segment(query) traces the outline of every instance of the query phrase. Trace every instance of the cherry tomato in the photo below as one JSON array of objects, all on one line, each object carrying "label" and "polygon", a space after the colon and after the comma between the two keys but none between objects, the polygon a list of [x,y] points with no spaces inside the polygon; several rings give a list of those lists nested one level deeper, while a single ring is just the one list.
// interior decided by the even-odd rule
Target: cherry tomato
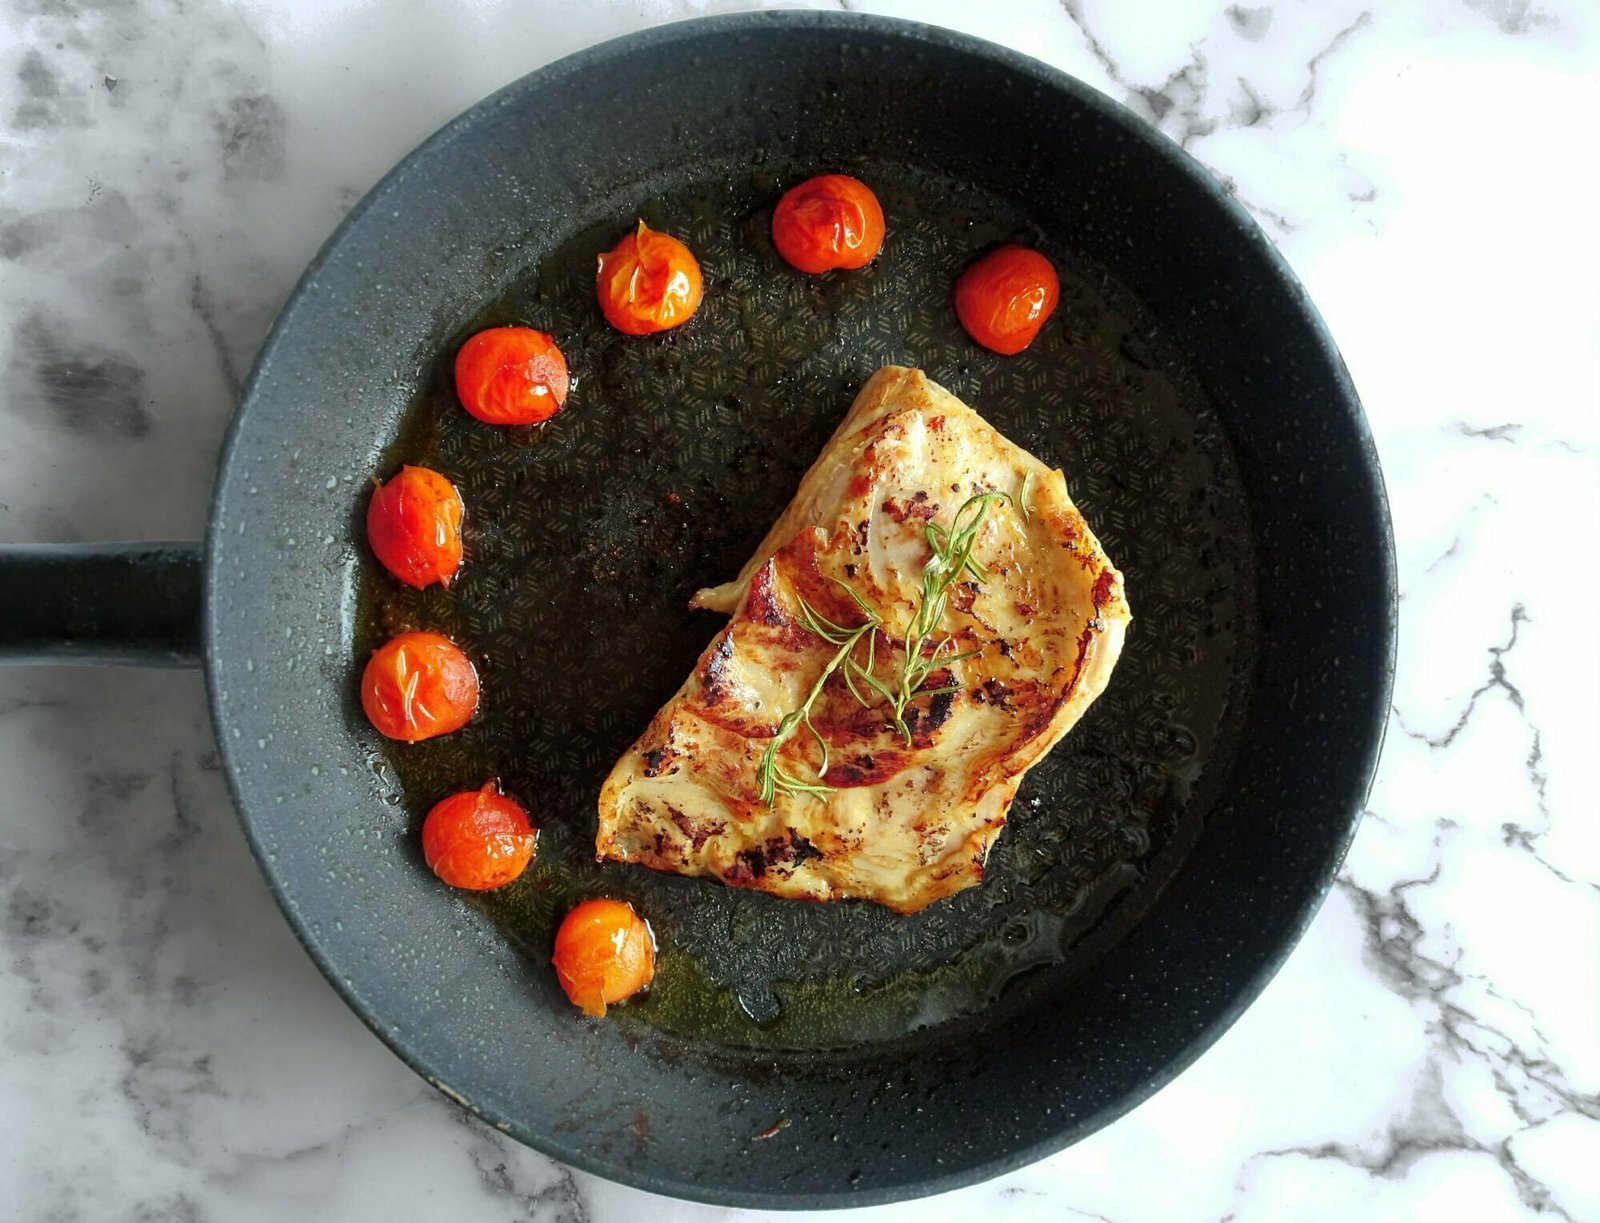
[{"label": "cherry tomato", "polygon": [[408,632],[397,636],[375,651],[365,669],[360,687],[363,707],[374,727],[388,737],[411,743],[456,731],[469,722],[478,704],[479,686],[474,666],[462,651],[449,640],[432,632]]},{"label": "cherry tomato", "polygon": [[569,999],[590,1016],[603,1017],[608,1004],[625,1000],[649,985],[654,976],[655,941],[649,925],[627,903],[608,899],[593,899],[582,902],[567,915],[556,934],[553,962],[560,982]]},{"label": "cherry tomato", "polygon": [[490,780],[477,790],[464,791],[443,799],[429,811],[422,829],[423,852],[428,865],[441,880],[450,886],[471,890],[487,890],[504,886],[518,877],[534,857],[537,835],[524,808],[514,799],[502,793],[496,780]]},{"label": "cherry tomato", "polygon": [[1020,352],[1033,341],[1059,301],[1059,280],[1050,260],[1036,251],[1016,245],[999,247],[970,266],[956,282],[955,307],[963,327],[977,343],[1006,356]]},{"label": "cherry tomato", "polygon": [[597,294],[602,312],[612,326],[628,335],[646,335],[682,325],[694,312],[702,299],[703,287],[699,265],[686,245],[676,238],[649,229],[641,220],[635,233],[627,234],[612,250],[598,257]]},{"label": "cherry tomato", "polygon": [[458,351],[454,369],[457,394],[466,410],[477,419],[496,425],[521,425],[545,422],[563,407],[571,382],[565,358],[550,335],[527,327],[496,327],[475,334]]},{"label": "cherry tomato", "polygon": [[803,272],[819,273],[836,268],[856,269],[872,261],[881,249],[885,234],[884,214],[875,195],[863,182],[845,175],[824,175],[804,181],[784,194],[773,213],[772,236],[781,257]]},{"label": "cherry tomato", "polygon": [[427,468],[404,466],[400,473],[374,491],[367,514],[367,536],[373,552],[388,571],[405,584],[421,589],[435,582],[447,587],[461,565],[463,501],[455,487],[443,476]]}]

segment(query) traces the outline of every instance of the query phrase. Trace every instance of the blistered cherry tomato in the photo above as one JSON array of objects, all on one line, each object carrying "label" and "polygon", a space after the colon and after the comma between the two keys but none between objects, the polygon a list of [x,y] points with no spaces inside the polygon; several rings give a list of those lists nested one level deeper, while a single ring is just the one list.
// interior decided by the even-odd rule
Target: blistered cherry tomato
[{"label": "blistered cherry tomato", "polygon": [[627,903],[608,899],[591,899],[580,904],[566,916],[557,932],[553,960],[560,983],[570,1000],[590,1016],[603,1017],[608,1004],[624,1001],[649,985],[654,976],[655,941],[649,926]]},{"label": "blistered cherry tomato", "polygon": [[479,695],[478,679],[472,663],[458,647],[442,636],[429,632],[408,632],[397,636],[375,651],[364,671],[360,689],[363,707],[374,727],[388,737],[413,743],[455,731],[466,725],[475,711]]},{"label": "blistered cherry tomato", "polygon": [[525,809],[514,799],[502,793],[496,780],[490,780],[477,790],[464,791],[443,799],[428,812],[422,830],[423,855],[429,866],[442,881],[451,886],[471,890],[488,890],[505,886],[521,874],[535,855],[536,835]]},{"label": "blistered cherry tomato", "polygon": [[371,497],[367,517],[368,542],[379,561],[400,581],[420,589],[436,582],[447,587],[459,568],[462,556],[461,526],[464,502],[450,480],[427,468],[406,466],[386,484],[380,484]]},{"label": "blistered cherry tomato", "polygon": [[972,264],[956,282],[955,307],[963,327],[976,342],[1005,356],[1019,353],[1033,341],[1059,301],[1059,280],[1050,260],[1036,251],[1012,244],[998,248]]},{"label": "blistered cherry tomato", "polygon": [[550,335],[524,326],[490,328],[471,337],[458,352],[454,369],[457,394],[466,410],[476,418],[495,425],[521,425],[539,423],[552,417],[565,403],[571,383],[565,358]]},{"label": "blistered cherry tomato", "polygon": [[646,335],[682,325],[694,312],[702,299],[703,287],[699,265],[686,245],[672,236],[651,230],[641,220],[636,231],[625,236],[612,250],[598,257],[597,294],[603,315],[612,326],[628,335]]},{"label": "blistered cherry tomato", "polygon": [[837,268],[856,269],[872,261],[881,249],[885,234],[884,214],[875,195],[863,182],[845,175],[824,175],[804,181],[783,195],[773,214],[772,237],[781,257],[803,272],[818,273]]}]

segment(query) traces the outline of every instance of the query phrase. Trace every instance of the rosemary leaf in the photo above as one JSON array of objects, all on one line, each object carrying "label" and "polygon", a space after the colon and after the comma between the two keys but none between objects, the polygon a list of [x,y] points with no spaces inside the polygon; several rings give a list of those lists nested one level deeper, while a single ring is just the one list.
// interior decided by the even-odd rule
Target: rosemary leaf
[{"label": "rosemary leaf", "polygon": [[[800,622],[811,634],[837,648],[812,685],[803,703],[779,721],[757,767],[757,787],[759,800],[770,807],[778,794],[822,797],[834,791],[823,782],[830,764],[828,743],[811,721],[811,711],[829,676],[841,670],[845,685],[861,706],[871,708],[857,682],[877,693],[888,706],[888,723],[910,746],[913,737],[904,712],[913,699],[960,691],[960,684],[928,689],[923,686],[934,670],[981,654],[975,649],[944,656],[944,650],[954,639],[946,637],[928,647],[929,640],[943,621],[951,588],[967,573],[979,584],[989,581],[987,569],[973,554],[989,506],[1012,500],[1008,494],[993,491],[973,495],[958,508],[948,528],[929,521],[923,530],[931,552],[920,578],[919,599],[903,643],[905,657],[897,682],[887,683],[876,676],[876,638],[882,620],[857,589],[838,579],[833,579],[861,609],[866,622],[853,628],[842,627],[800,599]],[[780,748],[802,724],[817,743],[821,757],[814,781],[804,781],[779,765]],[[864,636],[867,640],[866,666],[856,661],[853,651]],[[1029,476],[1027,472],[1018,495],[1025,516]]]},{"label": "rosemary leaf", "polygon": [[[811,721],[811,711],[830,675],[849,662],[851,654],[860,639],[878,628],[879,618],[871,612],[865,623],[853,629],[845,629],[820,614],[801,597],[800,601],[801,623],[816,636],[839,647],[816,678],[801,705],[781,719],[762,754],[757,770],[757,793],[762,803],[770,807],[778,794],[803,794],[820,797],[832,792],[832,788],[822,783],[830,762],[827,742]],[[782,768],[779,762],[779,750],[800,725],[804,725],[821,750],[821,761],[814,782],[803,781]],[[858,602],[866,611],[866,604]]]}]

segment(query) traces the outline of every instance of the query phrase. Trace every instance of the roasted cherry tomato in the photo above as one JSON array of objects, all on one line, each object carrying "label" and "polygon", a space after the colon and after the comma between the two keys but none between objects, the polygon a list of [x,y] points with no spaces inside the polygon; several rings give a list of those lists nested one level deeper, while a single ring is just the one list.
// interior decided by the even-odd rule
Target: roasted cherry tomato
[{"label": "roasted cherry tomato", "polygon": [[818,273],[837,268],[856,269],[869,263],[880,252],[885,236],[884,214],[875,195],[863,182],[845,175],[823,175],[805,181],[784,194],[773,213],[772,236],[781,257],[803,272]]},{"label": "roasted cherry tomato", "polygon": [[466,410],[476,418],[495,425],[524,425],[546,421],[563,407],[571,382],[565,358],[550,335],[527,327],[496,327],[477,333],[462,346],[455,361],[456,392]]},{"label": "roasted cherry tomato", "polygon": [[636,231],[625,236],[612,250],[598,257],[597,294],[603,315],[612,326],[628,335],[646,335],[682,325],[694,312],[702,299],[703,287],[699,265],[686,245],[676,238],[649,229],[641,220]]},{"label": "roasted cherry tomato", "polygon": [[479,686],[475,669],[465,654],[449,640],[432,632],[409,632],[397,636],[375,651],[362,676],[361,693],[363,708],[375,728],[388,737],[413,743],[457,730],[469,722],[477,707]]},{"label": "roasted cherry tomato", "polygon": [[649,985],[654,976],[655,941],[649,925],[627,903],[608,899],[593,899],[582,902],[567,915],[557,932],[553,960],[560,983],[570,1000],[590,1016],[603,1017],[608,1004],[625,1000]]},{"label": "roasted cherry tomato", "polygon": [[404,466],[400,473],[374,491],[367,514],[368,543],[383,566],[400,581],[420,589],[436,582],[448,587],[461,562],[463,502],[453,483],[438,473],[422,467]]},{"label": "roasted cherry tomato", "polygon": [[1033,341],[1059,301],[1059,281],[1051,262],[1038,252],[1015,244],[998,248],[972,264],[956,282],[955,307],[963,327],[976,342],[1005,356],[1019,353]]},{"label": "roasted cherry tomato", "polygon": [[490,780],[477,790],[464,791],[443,799],[429,811],[422,829],[423,852],[428,865],[442,881],[451,886],[471,890],[487,890],[504,886],[520,876],[535,854],[536,835],[525,809],[514,799],[502,793],[496,780]]}]

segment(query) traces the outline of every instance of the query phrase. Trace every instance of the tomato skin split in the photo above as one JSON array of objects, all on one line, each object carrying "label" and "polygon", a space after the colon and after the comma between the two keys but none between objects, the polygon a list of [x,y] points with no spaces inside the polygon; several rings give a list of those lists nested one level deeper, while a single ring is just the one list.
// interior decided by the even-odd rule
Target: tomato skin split
[{"label": "tomato skin split", "polygon": [[493,425],[524,425],[541,423],[555,415],[565,405],[570,387],[570,377],[565,357],[550,335],[527,327],[509,326],[488,329],[472,336],[458,352],[454,367],[456,392],[465,410],[478,419]]},{"label": "tomato skin split", "polygon": [[608,323],[622,333],[637,336],[652,334],[680,326],[692,316],[703,298],[703,280],[700,266],[687,246],[674,236],[651,230],[641,220],[635,232],[625,235],[612,250],[598,257],[596,288],[598,303]]},{"label": "tomato skin split", "polygon": [[519,877],[535,855],[537,834],[523,805],[501,791],[497,780],[491,779],[478,790],[463,791],[441,800],[428,813],[422,829],[423,852],[428,865],[441,880],[452,887],[480,891],[503,887]]},{"label": "tomato skin split", "polygon": [[388,572],[402,582],[420,590],[436,582],[447,588],[459,569],[462,557],[461,525],[465,509],[460,494],[447,478],[427,468],[406,466],[386,483],[377,486],[369,503],[366,522],[369,547]]},{"label": "tomato skin split", "polygon": [[880,253],[886,233],[883,210],[872,190],[855,178],[836,174],[813,177],[792,188],[780,199],[772,218],[772,238],[780,256],[800,271],[816,274],[835,269],[857,269],[871,262]]},{"label": "tomato skin split", "polygon": [[591,1017],[604,1017],[608,1005],[625,1000],[647,987],[654,978],[655,940],[649,924],[625,902],[604,898],[586,900],[569,912],[557,932],[553,957],[558,979],[569,999]]},{"label": "tomato skin split", "polygon": [[408,632],[395,637],[375,651],[364,670],[361,682],[361,699],[364,710],[374,727],[387,737],[407,742],[417,742],[459,730],[468,723],[478,707],[479,683],[475,668],[465,654],[449,640],[432,632]]}]

